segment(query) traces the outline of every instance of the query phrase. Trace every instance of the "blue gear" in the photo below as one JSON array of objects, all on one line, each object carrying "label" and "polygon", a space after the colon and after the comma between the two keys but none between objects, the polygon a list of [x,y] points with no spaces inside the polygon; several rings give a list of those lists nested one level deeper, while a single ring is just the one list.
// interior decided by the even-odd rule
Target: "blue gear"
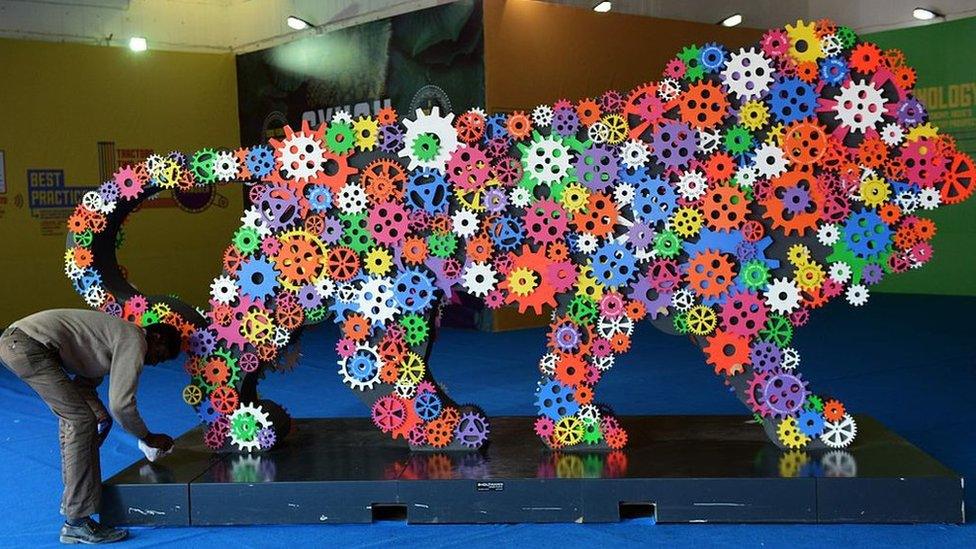
[{"label": "blue gear", "polygon": [[798,78],[793,77],[779,80],[772,88],[770,92],[773,113],[779,122],[788,123],[814,115],[817,102],[817,95],[812,87]]},{"label": "blue gear", "polygon": [[508,138],[509,136],[507,128],[507,116],[501,113],[497,113],[486,117],[486,126],[484,134],[486,139],[503,138]]},{"label": "blue gear", "polygon": [[820,78],[827,84],[833,86],[840,85],[847,77],[849,73],[848,65],[844,59],[840,57],[830,57],[821,61],[819,69]]},{"label": "blue gear", "polygon": [[241,265],[238,274],[241,295],[256,299],[263,300],[273,295],[278,286],[277,278],[278,274],[273,265],[264,257],[245,260]]},{"label": "blue gear", "polygon": [[636,275],[636,259],[631,251],[621,244],[611,240],[605,244],[591,256],[593,275],[600,283],[610,287],[622,286]]},{"label": "blue gear", "polygon": [[868,210],[864,210],[851,215],[844,227],[844,236],[847,247],[859,258],[870,260],[876,259],[880,255],[886,252],[891,240],[891,231],[876,212]]},{"label": "blue gear", "polygon": [[375,378],[378,368],[377,361],[371,356],[358,350],[353,356],[348,359],[345,368],[349,375],[357,381],[364,382],[369,381]]},{"label": "blue gear", "polygon": [[268,145],[258,145],[250,149],[245,160],[246,167],[251,173],[253,178],[262,178],[270,174],[274,167],[275,163],[273,151]]},{"label": "blue gear", "polygon": [[413,268],[404,271],[395,279],[393,288],[395,298],[401,309],[407,312],[417,313],[427,310],[433,301],[435,287],[433,281],[428,275],[419,269]]},{"label": "blue gear", "polygon": [[199,405],[196,412],[204,423],[211,424],[219,418],[221,414],[215,409],[209,399],[204,399]]},{"label": "blue gear", "polygon": [[310,209],[317,212],[326,212],[332,205],[332,199],[333,199],[331,191],[326,186],[311,186],[307,196]]},{"label": "blue gear", "polygon": [[657,223],[666,221],[673,213],[677,205],[677,195],[670,183],[658,177],[645,176],[636,181],[635,195],[632,206],[633,211],[643,221],[652,225]]},{"label": "blue gear", "polygon": [[442,400],[434,393],[424,391],[417,396],[414,402],[415,411],[420,418],[425,421],[429,421],[436,418],[442,410]]},{"label": "blue gear", "polygon": [[722,46],[715,43],[709,43],[704,45],[700,51],[699,58],[699,63],[707,72],[714,73],[722,69],[726,62],[726,50]]},{"label": "blue gear", "polygon": [[824,426],[824,420],[820,413],[812,410],[807,410],[802,412],[796,420],[797,426],[802,433],[808,436],[818,436],[823,432]]},{"label": "blue gear", "polygon": [[540,414],[548,417],[554,421],[558,421],[563,417],[575,414],[579,409],[579,404],[574,400],[575,394],[571,387],[562,384],[554,380],[550,380],[540,386],[537,392],[537,396],[536,405]]},{"label": "blue gear", "polygon": [[90,288],[100,286],[102,282],[100,275],[95,269],[89,267],[84,269],[82,276],[75,280],[73,282],[76,292],[82,294],[86,293]]},{"label": "blue gear", "polygon": [[510,215],[503,215],[496,220],[489,230],[489,234],[496,248],[502,251],[510,251],[515,249],[522,244],[525,238],[525,228],[520,220]]},{"label": "blue gear", "polygon": [[428,213],[435,214],[446,211],[450,195],[448,186],[443,174],[430,168],[424,168],[411,173],[406,189],[406,201],[416,209],[422,209]]}]

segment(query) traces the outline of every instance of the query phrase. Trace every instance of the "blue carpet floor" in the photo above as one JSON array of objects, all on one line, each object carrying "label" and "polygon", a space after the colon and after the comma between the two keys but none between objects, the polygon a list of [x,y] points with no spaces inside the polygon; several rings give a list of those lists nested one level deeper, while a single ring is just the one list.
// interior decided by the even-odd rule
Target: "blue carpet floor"
[{"label": "blue carpet floor", "polygon": [[[976,341],[969,332],[976,299],[881,295],[859,311],[835,304],[815,314],[812,323],[800,331],[794,343],[803,355],[802,371],[816,391],[841,397],[854,412],[870,414],[966,477],[976,477],[976,439],[970,430],[976,422]],[[375,525],[134,529],[128,546],[178,546],[210,544],[217,547],[331,546],[346,547],[509,547],[522,543],[540,547],[643,545],[741,547],[767,546],[922,547],[976,547],[976,529],[973,525],[827,526],[768,525],[736,526],[704,525],[656,525],[637,520],[607,525],[545,525],[415,526],[383,522]],[[0,507],[5,518],[0,535],[0,546],[55,546],[61,519],[57,513],[60,488],[56,420],[34,394],[5,369],[0,367]],[[673,338],[642,324],[636,336],[633,349],[599,385],[599,399],[615,407],[619,414],[706,413],[744,413],[744,409],[702,362],[700,353],[683,339]],[[535,359],[544,349],[542,329],[493,334],[444,329],[433,354],[431,367],[455,400],[480,404],[489,414],[532,414],[532,393],[537,377]],[[295,417],[349,416],[366,414],[360,402],[338,382],[332,350],[337,332],[331,325],[307,331],[303,340],[304,358],[294,373],[270,376],[261,386],[263,394],[286,405]],[[178,396],[186,380],[179,363],[172,363],[146,369],[138,398],[149,428],[177,435],[195,425],[195,417]],[[116,428],[102,449],[102,469],[106,478],[141,457],[134,440]],[[967,495],[967,508],[976,510],[976,500],[971,489]]]}]

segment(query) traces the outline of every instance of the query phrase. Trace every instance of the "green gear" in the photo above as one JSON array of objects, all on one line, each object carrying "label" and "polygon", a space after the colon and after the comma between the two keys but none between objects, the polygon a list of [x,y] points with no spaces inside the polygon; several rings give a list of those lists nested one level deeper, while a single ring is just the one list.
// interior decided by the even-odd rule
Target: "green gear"
[{"label": "green gear", "polygon": [[[232,387],[236,386],[240,378],[240,370],[238,366],[237,360],[231,352],[227,349],[218,347],[212,354],[213,357],[218,357],[224,360],[228,369],[228,379],[222,384]],[[205,389],[208,393],[213,391],[218,385],[212,385],[206,382],[202,375],[193,376],[193,381]]]},{"label": "green gear", "polygon": [[437,157],[441,146],[438,138],[435,134],[429,133],[422,133],[415,138],[411,148],[414,155],[419,161],[430,161]]},{"label": "green gear", "polygon": [[732,154],[743,154],[752,148],[753,142],[751,133],[744,127],[740,125],[736,125],[729,128],[725,133],[723,140],[723,144],[726,150]]},{"label": "green gear", "polygon": [[670,230],[659,232],[655,237],[654,242],[654,248],[661,257],[668,258],[674,258],[681,252],[681,240],[676,233]]},{"label": "green gear", "polygon": [[428,336],[429,327],[425,318],[415,313],[410,313],[401,318],[399,324],[405,329],[404,338],[407,344],[411,346],[415,346],[424,342]]},{"label": "green gear", "polygon": [[367,219],[365,214],[341,214],[340,219],[343,225],[343,229],[342,244],[348,247],[357,253],[361,254],[375,245],[375,243],[367,227]]},{"label": "green gear", "polygon": [[737,187],[743,194],[746,200],[746,201],[750,203],[754,201],[754,190],[752,187],[739,184],[733,177],[733,181]]},{"label": "green gear", "polygon": [[850,28],[845,26],[841,26],[836,29],[835,35],[842,45],[844,49],[849,49],[854,45],[858,38],[855,32]]},{"label": "green gear", "polygon": [[745,264],[740,274],[743,284],[748,288],[752,290],[760,290],[766,287],[769,277],[769,269],[762,260],[751,260]]},{"label": "green gear", "polygon": [[595,300],[588,296],[583,294],[577,293],[568,305],[567,310],[568,314],[573,321],[579,325],[589,325],[594,322],[597,316],[597,304]]},{"label": "green gear", "polygon": [[246,226],[238,229],[233,238],[234,244],[242,254],[249,255],[255,252],[258,248],[260,244],[260,236],[256,230]]},{"label": "green gear", "polygon": [[236,439],[247,442],[252,441],[257,436],[258,428],[258,424],[256,418],[249,412],[238,413],[232,418],[231,425],[231,432]]},{"label": "green gear", "polygon": [[216,182],[215,162],[216,158],[216,152],[210,148],[206,148],[198,151],[193,155],[190,163],[190,169],[195,178],[198,183],[209,184]]},{"label": "green gear", "polygon": [[688,334],[690,330],[687,320],[687,312],[678,312],[673,318],[673,325],[676,332],[680,334]]},{"label": "green gear", "polygon": [[115,249],[119,249],[123,246],[125,239],[125,230],[120,226],[116,234],[115,245]]},{"label": "green gear", "polygon": [[793,336],[793,328],[791,323],[785,316],[777,314],[771,314],[768,318],[764,327],[759,333],[760,337],[765,341],[773,343],[779,347],[784,348],[788,346]]},{"label": "green gear", "polygon": [[428,247],[431,254],[437,257],[446,259],[453,255],[457,248],[457,238],[451,233],[433,233],[428,238]]},{"label": "green gear", "polygon": [[690,81],[696,82],[704,77],[705,72],[700,63],[700,56],[701,50],[695,44],[684,48],[677,56],[686,66],[685,78]]},{"label": "green gear", "polygon": [[824,403],[822,399],[818,396],[814,394],[810,394],[807,399],[804,405],[805,409],[814,411],[819,413],[823,411],[824,407]]},{"label": "green gear", "polygon": [[93,233],[89,230],[82,231],[84,232],[74,234],[73,238],[75,245],[86,248],[91,246],[93,239]]},{"label": "green gear", "polygon": [[585,418],[583,421],[583,442],[589,445],[594,445],[599,443],[603,438],[599,422],[593,419]]},{"label": "green gear", "polygon": [[355,145],[355,134],[352,128],[349,124],[341,123],[332,123],[325,132],[325,140],[328,147],[332,152],[342,155],[348,153]]},{"label": "green gear", "polygon": [[305,314],[305,325],[316,324],[324,321],[328,313],[328,309],[324,306],[320,306],[308,310]]},{"label": "green gear", "polygon": [[754,417],[754,422],[760,425],[764,425],[764,419],[760,413],[754,412],[753,419]]},{"label": "green gear", "polygon": [[141,315],[140,319],[140,323],[143,327],[159,323],[160,319],[159,315],[156,311],[152,310],[147,310]]}]

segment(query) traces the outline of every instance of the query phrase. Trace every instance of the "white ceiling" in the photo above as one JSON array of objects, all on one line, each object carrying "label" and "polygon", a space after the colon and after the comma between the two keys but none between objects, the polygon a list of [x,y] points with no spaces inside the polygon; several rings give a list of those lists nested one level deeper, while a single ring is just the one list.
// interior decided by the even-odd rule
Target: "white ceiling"
[{"label": "white ceiling", "polygon": [[[132,35],[147,37],[150,48],[195,51],[243,52],[263,48],[302,36],[285,25],[286,16],[295,14],[319,26],[323,31],[339,28],[445,3],[452,0],[0,0],[0,37],[124,46]],[[735,12],[743,14],[743,25],[756,28],[778,27],[801,18],[808,20],[829,17],[860,32],[866,32],[927,23],[915,21],[910,13],[918,5],[938,10],[951,19],[976,15],[976,0],[756,0],[613,0],[614,12],[714,23]],[[590,9],[597,0],[550,0],[556,3]]]}]

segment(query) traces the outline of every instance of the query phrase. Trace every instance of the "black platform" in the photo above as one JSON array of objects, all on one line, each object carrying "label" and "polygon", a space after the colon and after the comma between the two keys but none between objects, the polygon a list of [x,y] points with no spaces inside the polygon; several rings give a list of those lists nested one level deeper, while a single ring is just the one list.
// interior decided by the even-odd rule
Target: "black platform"
[{"label": "black platform", "polygon": [[919,522],[963,523],[963,478],[869,417],[858,416],[859,437],[848,450],[813,453],[780,451],[766,441],[761,429],[739,416],[649,416],[621,418],[631,437],[628,450],[608,453],[562,453],[545,451],[531,429],[533,417],[504,417],[492,419],[492,443],[484,454],[411,453],[376,430],[367,418],[298,420],[286,446],[263,455],[213,455],[202,446],[199,428],[187,432],[177,440],[177,450],[156,464],[139,461],[105,482],[101,519],[112,525],[197,525],[309,523],[368,523],[378,517],[399,514],[411,523],[562,522],[614,522],[624,516],[649,516],[660,522],[914,523]]}]

